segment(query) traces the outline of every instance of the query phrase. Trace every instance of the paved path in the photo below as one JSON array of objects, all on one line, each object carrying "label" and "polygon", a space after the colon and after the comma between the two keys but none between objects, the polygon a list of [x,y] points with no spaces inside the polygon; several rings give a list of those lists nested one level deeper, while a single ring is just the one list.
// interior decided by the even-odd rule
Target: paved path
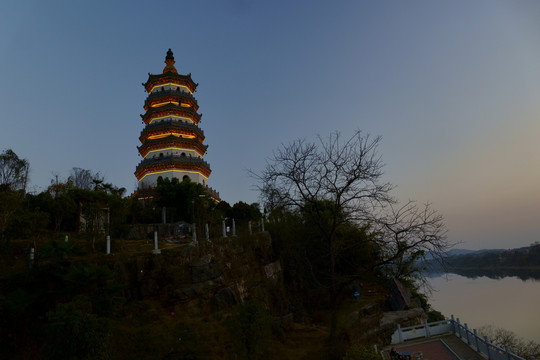
[{"label": "paved path", "polygon": [[453,352],[457,354],[462,360],[484,360],[486,359],[474,350],[462,340],[455,335],[448,335],[441,338],[447,346],[451,348]]},{"label": "paved path", "polygon": [[394,346],[398,352],[409,351],[413,353],[413,360],[417,353],[421,351],[425,360],[485,360],[485,358],[480,355],[454,334],[415,341]]}]

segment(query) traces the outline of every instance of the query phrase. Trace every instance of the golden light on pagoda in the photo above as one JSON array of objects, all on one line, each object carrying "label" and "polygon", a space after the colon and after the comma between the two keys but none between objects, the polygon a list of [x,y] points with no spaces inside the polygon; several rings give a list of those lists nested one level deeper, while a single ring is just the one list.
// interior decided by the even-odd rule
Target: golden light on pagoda
[{"label": "golden light on pagoda", "polygon": [[179,84],[177,84],[170,82],[166,82],[168,83],[161,84],[157,84],[151,87],[148,92],[151,93],[156,89],[156,91],[161,91],[157,89],[160,88],[167,86],[171,87],[180,88],[188,92],[192,95],[193,95],[193,92],[187,86]]},{"label": "golden light on pagoda", "polygon": [[137,148],[142,159],[136,168],[135,175],[139,182],[139,190],[156,187],[158,177],[183,179],[187,178],[206,187],[210,193],[218,194],[213,190],[208,188],[208,179],[211,173],[209,165],[203,158],[208,146],[203,143],[205,136],[198,126],[201,116],[198,112],[198,104],[193,95],[198,85],[191,78],[191,74],[185,75],[179,74],[175,67],[173,52],[169,49],[165,61],[166,65],[162,73],[157,75],[149,74],[147,82],[142,84],[149,95],[144,104],[145,114],[141,116],[145,127],[138,139],[143,143]]},{"label": "golden light on pagoda", "polygon": [[188,139],[192,139],[196,137],[195,135],[185,134],[177,132],[167,132],[165,133],[153,135],[148,136],[147,139],[158,139],[167,137],[172,135],[173,136],[180,137]]}]

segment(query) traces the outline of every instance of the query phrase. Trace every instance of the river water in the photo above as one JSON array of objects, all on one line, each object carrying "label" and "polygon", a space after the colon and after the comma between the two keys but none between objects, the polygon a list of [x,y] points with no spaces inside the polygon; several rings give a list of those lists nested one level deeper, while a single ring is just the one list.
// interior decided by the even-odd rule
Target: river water
[{"label": "river water", "polygon": [[484,276],[470,278],[455,274],[447,274],[439,276],[433,276],[428,280],[434,290],[429,296],[432,307],[441,312],[447,317],[453,316],[459,318],[461,323],[467,323],[470,329],[477,329],[485,325],[492,325],[512,331],[522,338],[535,341],[540,343],[540,281],[532,279],[524,280],[517,277],[506,277],[495,279]]}]

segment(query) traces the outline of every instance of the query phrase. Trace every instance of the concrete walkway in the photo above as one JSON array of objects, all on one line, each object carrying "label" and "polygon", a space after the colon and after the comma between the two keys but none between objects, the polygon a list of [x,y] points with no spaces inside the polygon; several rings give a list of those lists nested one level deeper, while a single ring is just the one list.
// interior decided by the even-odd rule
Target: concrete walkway
[{"label": "concrete walkway", "polygon": [[465,342],[455,335],[453,333],[452,335],[448,335],[441,338],[441,339],[454,353],[458,355],[460,359],[465,360],[486,360],[483,356],[474,350]]},{"label": "concrete walkway", "polygon": [[[424,360],[485,360],[485,358],[470,347],[458,337],[452,334],[448,334],[430,338],[424,338],[420,340],[412,341],[397,345],[394,346],[398,352],[408,351],[413,353],[413,360],[418,352],[422,352]],[[386,352],[388,355],[389,347]]]}]

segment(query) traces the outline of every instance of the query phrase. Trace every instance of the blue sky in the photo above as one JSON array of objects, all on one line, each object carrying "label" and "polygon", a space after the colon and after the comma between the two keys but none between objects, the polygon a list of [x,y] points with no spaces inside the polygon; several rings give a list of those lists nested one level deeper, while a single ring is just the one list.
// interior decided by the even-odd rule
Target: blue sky
[{"label": "blue sky", "polygon": [[74,166],[101,172],[109,182],[133,191],[137,185],[134,170],[139,161],[137,148],[146,93],[141,85],[149,73],[161,73],[166,50],[172,48],[179,73],[190,73],[199,86],[196,94],[203,117],[201,124],[209,149],[205,158],[213,168],[210,183],[228,203],[258,201],[246,169],[260,170],[274,149],[297,138],[314,139],[338,130],[345,136],[357,129],[383,138],[380,150],[385,164],[385,178],[396,185],[395,196],[403,200],[429,201],[445,216],[451,239],[466,248],[518,247],[540,240],[540,100],[540,2],[534,1],[268,1],[42,1],[4,0],[0,5],[0,72],[3,85],[0,89],[0,151],[10,148],[31,163],[31,189],[42,192],[56,173],[65,179]]}]

